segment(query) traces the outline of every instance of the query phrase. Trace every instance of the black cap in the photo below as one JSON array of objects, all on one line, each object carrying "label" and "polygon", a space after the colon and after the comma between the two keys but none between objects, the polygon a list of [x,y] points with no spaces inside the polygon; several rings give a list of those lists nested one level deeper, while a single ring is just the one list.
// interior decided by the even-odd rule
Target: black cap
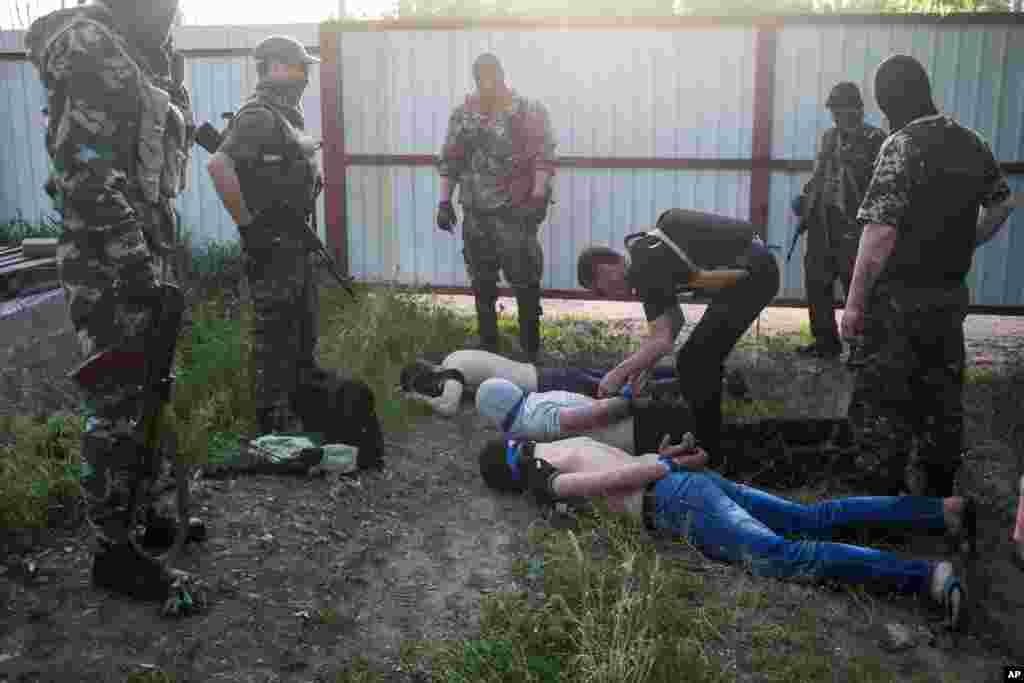
[{"label": "black cap", "polygon": [[253,50],[252,55],[258,61],[263,61],[271,59],[286,64],[303,64],[320,63],[319,59],[310,55],[299,41],[286,36],[271,36],[258,44]]}]

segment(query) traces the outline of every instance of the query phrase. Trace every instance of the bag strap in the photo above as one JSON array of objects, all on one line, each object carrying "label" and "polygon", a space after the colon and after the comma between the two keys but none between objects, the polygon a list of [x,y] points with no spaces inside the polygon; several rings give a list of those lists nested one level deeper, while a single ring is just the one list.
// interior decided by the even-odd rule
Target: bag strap
[{"label": "bag strap", "polygon": [[677,255],[690,270],[695,272],[701,270],[675,242],[670,238],[658,227],[646,233],[646,234],[661,241],[673,251],[677,254]]}]

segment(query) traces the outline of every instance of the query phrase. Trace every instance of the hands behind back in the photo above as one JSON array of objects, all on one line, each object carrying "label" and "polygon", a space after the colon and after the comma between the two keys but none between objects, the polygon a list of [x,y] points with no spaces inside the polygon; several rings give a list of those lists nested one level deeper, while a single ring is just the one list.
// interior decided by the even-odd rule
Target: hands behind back
[{"label": "hands behind back", "polygon": [[665,435],[659,447],[660,459],[667,459],[673,462],[673,471],[677,468],[691,470],[699,470],[705,467],[709,458],[708,454],[701,448],[697,446],[692,433],[688,432],[682,437],[680,444],[670,445],[670,435]]}]

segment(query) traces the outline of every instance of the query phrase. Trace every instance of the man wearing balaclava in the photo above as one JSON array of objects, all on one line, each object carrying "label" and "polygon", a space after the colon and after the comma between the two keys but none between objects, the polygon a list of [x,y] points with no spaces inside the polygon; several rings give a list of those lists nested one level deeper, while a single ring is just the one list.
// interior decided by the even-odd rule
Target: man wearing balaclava
[{"label": "man wearing balaclava", "polygon": [[933,103],[929,79],[922,65],[911,57],[900,55],[887,58],[877,69],[874,82],[875,96],[893,131],[881,148],[869,188],[857,214],[864,226],[841,328],[844,339],[863,339],[866,363],[857,372],[849,413],[860,445],[856,462],[860,484],[870,493],[891,494],[904,490],[914,495],[950,496],[963,449],[962,389],[965,355],[963,328],[969,297],[965,280],[976,248],[993,237],[1011,212],[1009,183],[984,138],[938,111]]},{"label": "man wearing balaclava", "polygon": [[[837,277],[843,285],[844,294],[848,293],[861,230],[856,215],[873,172],[875,158],[885,138],[883,131],[864,122],[864,109],[859,88],[853,82],[840,82],[830,91],[826,104],[836,125],[823,133],[812,176],[795,202],[794,209],[807,229],[807,246],[804,260],[805,284],[813,343],[797,350],[801,353],[822,358],[836,358],[842,349],[834,312],[834,284]],[[855,359],[855,350],[851,348],[850,361]]]},{"label": "man wearing balaclava", "polygon": [[496,353],[498,340],[496,304],[499,273],[503,274],[515,293],[520,331],[519,343],[527,361],[535,363],[540,346],[540,285],[543,269],[543,253],[538,237],[539,226],[546,217],[555,160],[555,142],[547,110],[541,103],[525,98],[507,86],[503,69],[495,55],[483,54],[475,60],[472,71],[478,89],[452,112],[439,164],[441,195],[436,222],[440,229],[451,233],[458,219],[451,202],[454,189],[458,187],[463,213],[464,258],[474,292],[481,349]]},{"label": "man wearing balaclava", "polygon": [[253,344],[253,386],[259,430],[264,433],[299,431],[302,427],[288,397],[315,372],[316,320],[318,294],[313,261],[301,237],[309,228],[316,198],[322,182],[315,156],[316,143],[304,133],[304,118],[301,98],[308,84],[310,65],[318,63],[296,39],[276,35],[263,41],[252,51],[258,65],[259,85],[232,120],[221,146],[208,162],[208,170],[223,203],[237,225],[246,259],[246,273],[254,307]]},{"label": "man wearing balaclava", "polygon": [[[140,419],[151,327],[166,303],[182,301],[170,264],[177,237],[174,198],[184,187],[191,144],[192,120],[188,91],[171,75],[170,29],[179,9],[177,0],[105,0],[54,12],[34,21],[25,38],[29,56],[47,92],[48,123],[45,140],[53,171],[46,187],[64,221],[58,249],[59,274],[84,362],[75,373],[89,411],[82,439],[81,487],[86,515],[96,542],[91,578],[96,585],[138,598],[160,600],[170,613],[178,614],[203,603],[199,581],[157,563],[145,546],[170,545],[174,525],[171,519],[152,514],[150,490],[155,471],[143,471],[140,463],[154,464],[149,449],[140,450]],[[146,536],[136,537],[130,507],[133,492],[139,492],[136,521],[146,526]],[[84,369],[102,366],[107,370],[90,374]]]}]

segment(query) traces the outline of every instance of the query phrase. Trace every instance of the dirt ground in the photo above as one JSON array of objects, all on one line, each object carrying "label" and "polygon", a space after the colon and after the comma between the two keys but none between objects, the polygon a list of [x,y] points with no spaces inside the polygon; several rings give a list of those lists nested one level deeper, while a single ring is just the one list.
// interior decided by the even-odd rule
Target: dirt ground
[{"label": "dirt ground", "polygon": [[[524,498],[492,496],[480,481],[474,456],[484,441],[497,435],[467,405],[456,419],[422,418],[408,434],[389,438],[385,468],[335,480],[257,476],[198,481],[193,500],[212,533],[208,542],[188,550],[181,567],[196,571],[213,586],[208,613],[178,621],[161,619],[153,605],[127,602],[90,587],[88,541],[84,528],[51,531],[8,544],[0,562],[0,681],[124,681],[131,672],[159,669],[176,674],[178,681],[329,681],[356,656],[367,656],[374,669],[394,681],[426,680],[421,672],[398,670],[402,642],[475,636],[481,596],[513,586],[512,561],[527,552],[525,529],[538,515]],[[865,602],[841,591],[748,578],[739,569],[681,556],[725,592],[742,582],[757,582],[769,592],[769,610],[781,620],[800,606],[810,606],[839,656],[882,655],[890,669],[907,677],[929,671],[929,681],[953,671],[969,682],[997,681],[1003,664],[1024,661],[1024,651],[982,622],[955,643],[935,629],[934,613],[917,599],[884,597]],[[738,352],[729,364],[744,371],[754,397],[783,400],[788,414],[829,416],[844,411],[850,376],[841,367],[764,353]],[[60,353],[46,353],[28,336],[6,353],[1,411],[28,404],[55,407],[60,392],[36,397],[24,386],[30,377],[18,367],[58,377],[69,363],[67,330],[57,335],[39,322],[40,331]],[[1021,321],[971,320],[967,328],[973,362],[1016,363]],[[743,656],[743,633],[726,633],[719,649],[743,682],[759,680]],[[888,623],[903,624],[920,640],[916,648],[887,654],[879,647],[880,629]],[[545,301],[545,315],[582,311],[603,317],[620,317],[615,305]],[[807,318],[804,310],[774,309],[763,318],[761,332],[799,326]],[[990,579],[985,601],[1012,601],[1024,593],[1014,574],[1000,573],[1006,586]],[[983,550],[986,566],[996,566],[1006,529],[994,527]],[[942,550],[932,541],[923,541],[914,550],[932,556]],[[636,319],[640,309],[634,305],[619,319]],[[698,318],[698,308],[686,311],[691,323]],[[682,552],[665,547],[668,556]]]}]

